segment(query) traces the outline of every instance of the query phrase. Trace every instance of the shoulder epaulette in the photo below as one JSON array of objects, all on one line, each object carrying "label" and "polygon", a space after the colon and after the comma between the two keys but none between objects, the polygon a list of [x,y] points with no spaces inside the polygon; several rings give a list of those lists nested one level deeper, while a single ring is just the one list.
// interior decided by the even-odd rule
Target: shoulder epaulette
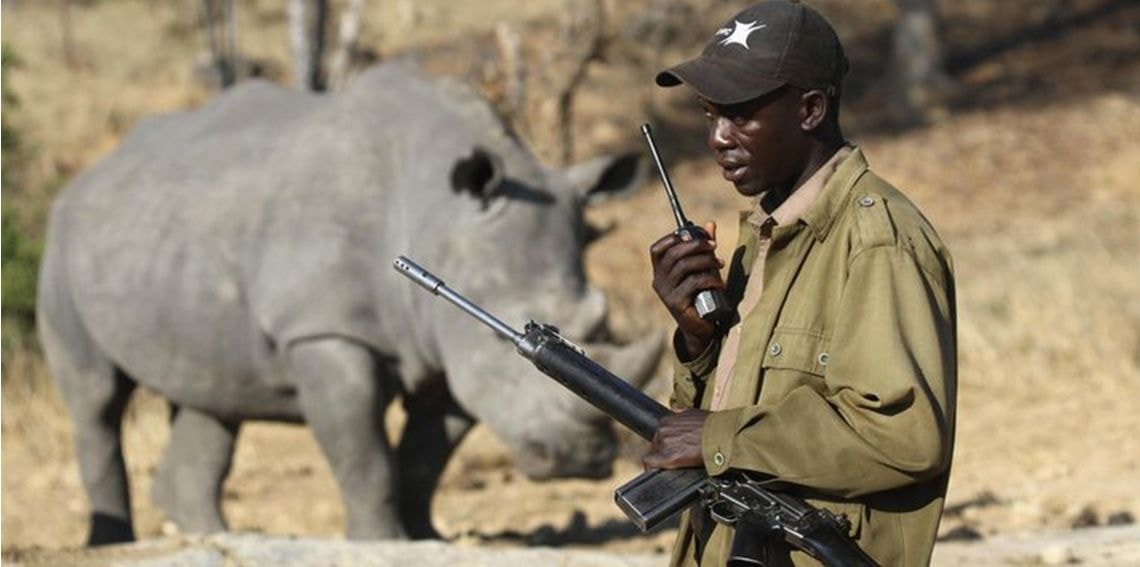
[{"label": "shoulder epaulette", "polygon": [[854,195],[854,208],[855,222],[859,235],[860,242],[864,248],[892,245],[896,242],[896,230],[889,213],[887,201],[882,193],[864,188],[858,187]]}]

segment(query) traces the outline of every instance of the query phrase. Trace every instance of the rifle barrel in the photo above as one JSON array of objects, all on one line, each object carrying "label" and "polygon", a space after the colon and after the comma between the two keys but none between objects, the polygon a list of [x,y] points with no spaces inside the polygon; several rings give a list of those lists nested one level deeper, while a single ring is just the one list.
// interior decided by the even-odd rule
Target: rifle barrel
[{"label": "rifle barrel", "polygon": [[508,339],[517,346],[523,341],[524,336],[506,323],[489,313],[452,290],[439,278],[405,256],[401,255],[396,258],[393,264],[396,270],[434,294],[442,297],[491,328],[502,337]]}]

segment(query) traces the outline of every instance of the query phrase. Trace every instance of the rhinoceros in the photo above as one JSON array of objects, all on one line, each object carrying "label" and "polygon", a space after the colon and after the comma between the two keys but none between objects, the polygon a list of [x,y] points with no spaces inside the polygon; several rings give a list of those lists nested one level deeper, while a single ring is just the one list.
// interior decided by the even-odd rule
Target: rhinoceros
[{"label": "rhinoceros", "polygon": [[[506,321],[538,320],[554,323],[617,373],[638,384],[651,374],[663,346],[662,335],[652,333],[621,347],[604,337],[605,295],[587,283],[582,262],[587,230],[582,210],[597,197],[638,184],[645,168],[626,158],[602,157],[558,171],[541,165],[484,100],[465,88],[397,63],[370,69],[340,95],[311,95],[261,82],[245,83],[198,110],[146,119],[108,157],[66,186],[53,205],[40,277],[38,325],[46,357],[74,421],[80,471],[91,504],[90,545],[134,539],[120,435],[124,405],[138,384],[171,402],[171,435],[154,480],[153,499],[186,532],[225,530],[219,498],[241,422],[252,420],[306,422],[335,474],[345,510],[348,538],[433,538],[430,499],[451,451],[476,421],[483,421],[510,447],[522,472],[534,478],[606,476],[617,447],[610,421],[543,376],[475,320],[419,289],[391,268],[394,257],[406,253]],[[401,398],[408,417],[399,443],[389,444],[382,418],[387,404]]]}]

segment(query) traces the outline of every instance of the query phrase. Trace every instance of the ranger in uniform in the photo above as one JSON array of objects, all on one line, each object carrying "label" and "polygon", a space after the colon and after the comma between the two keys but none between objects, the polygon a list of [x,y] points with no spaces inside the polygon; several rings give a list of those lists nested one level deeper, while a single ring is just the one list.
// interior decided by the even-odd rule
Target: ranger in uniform
[{"label": "ranger in uniform", "polygon": [[[933,228],[907,196],[872,171],[862,151],[845,140],[838,123],[839,93],[848,62],[834,30],[822,16],[801,2],[778,0],[753,5],[724,24],[699,56],[660,73],[655,80],[662,86],[685,85],[695,92],[708,118],[707,142],[728,181],[753,204],[741,216],[740,241],[731,252],[727,281],[720,278],[714,224],[706,225],[714,241],[665,236],[651,246],[655,290],[678,324],[673,343],[677,357],[673,401],[676,413],[665,417],[645,463],[649,467],[704,466],[712,476],[734,469],[748,471],[823,508],[848,516],[856,543],[881,565],[928,565],[947,488],[954,433],[956,384],[955,290],[951,257]],[[698,506],[686,514],[674,549],[673,564],[724,565],[733,536],[731,528],[713,523]],[[737,316],[715,324],[701,319],[692,305],[696,293],[722,287]],[[772,563],[816,565],[806,554],[786,547]]]}]

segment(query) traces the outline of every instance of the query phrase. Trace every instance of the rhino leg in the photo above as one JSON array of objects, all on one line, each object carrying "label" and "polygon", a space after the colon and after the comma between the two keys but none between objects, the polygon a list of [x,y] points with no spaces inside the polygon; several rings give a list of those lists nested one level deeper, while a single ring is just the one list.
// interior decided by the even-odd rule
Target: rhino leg
[{"label": "rhino leg", "polygon": [[62,389],[70,392],[65,397],[74,423],[77,457],[81,476],[89,498],[91,509],[90,528],[87,545],[94,546],[131,541],[135,539],[132,525],[128,479],[121,444],[121,425],[126,406],[135,385],[126,375],[107,362],[93,368],[61,373]]},{"label": "rhino leg", "polygon": [[406,530],[412,539],[439,539],[440,535],[432,525],[430,507],[435,488],[451,453],[475,423],[474,419],[460,408],[448,392],[412,397],[404,402],[408,417],[398,449],[401,480],[400,508]]},{"label": "rhino leg", "polygon": [[155,476],[152,493],[154,499],[169,518],[177,524],[182,531],[189,533],[210,533],[227,530],[220,506],[223,481],[229,473],[239,424],[226,422],[191,408],[174,406],[171,437]]},{"label": "rhino leg", "polygon": [[121,425],[126,406],[136,383],[101,352],[90,337],[67,293],[50,271],[50,264],[43,275],[37,325],[46,357],[73,421],[78,465],[89,500],[91,512],[90,527],[87,544],[91,546],[133,541],[134,537],[130,507],[128,479],[121,446]]},{"label": "rhino leg", "polygon": [[87,544],[91,546],[133,541],[134,537],[130,508],[128,479],[121,444],[121,425],[126,406],[135,383],[108,361],[104,360],[84,368],[55,368],[74,425],[77,461],[91,507],[90,529]]},{"label": "rhino leg", "polygon": [[356,342],[336,337],[307,340],[296,343],[289,349],[289,361],[297,386],[301,410],[329,462],[340,489],[346,515],[347,537],[351,539],[404,539],[406,533],[398,517],[398,477],[383,421],[384,409],[394,396],[395,380],[388,380],[377,357],[370,349]]}]

